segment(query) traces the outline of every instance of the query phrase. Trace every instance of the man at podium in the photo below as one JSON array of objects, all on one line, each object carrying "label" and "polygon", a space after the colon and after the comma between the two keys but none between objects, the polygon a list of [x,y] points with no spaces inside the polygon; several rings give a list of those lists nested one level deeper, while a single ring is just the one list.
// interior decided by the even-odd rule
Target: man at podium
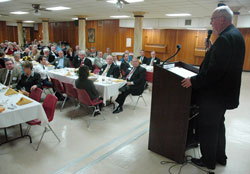
[{"label": "man at podium", "polygon": [[214,33],[218,35],[218,38],[207,52],[203,62],[201,64],[199,73],[191,78],[187,78],[182,81],[182,86],[186,88],[191,87],[197,92],[196,101],[199,108],[199,116],[197,117],[198,123],[197,130],[200,143],[200,148],[202,156],[201,159],[192,158],[192,162],[197,165],[211,169],[215,169],[217,163],[225,166],[227,162],[227,158],[225,150],[226,144],[225,131],[225,127],[224,123],[226,110],[238,108],[239,102],[239,98],[241,82],[241,78],[243,67],[245,52],[245,42],[240,32],[232,23],[233,17],[233,13],[228,6],[222,6],[215,9],[211,18],[211,23]]}]

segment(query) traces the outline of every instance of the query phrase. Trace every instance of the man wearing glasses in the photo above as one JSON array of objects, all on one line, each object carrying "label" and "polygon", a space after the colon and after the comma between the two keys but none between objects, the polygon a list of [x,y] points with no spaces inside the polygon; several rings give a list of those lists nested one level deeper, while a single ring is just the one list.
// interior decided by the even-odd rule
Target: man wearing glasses
[{"label": "man wearing glasses", "polygon": [[226,110],[234,109],[238,107],[239,103],[239,99],[241,82],[241,78],[243,67],[245,52],[245,42],[240,32],[232,23],[233,17],[233,13],[228,6],[222,6],[215,9],[212,15],[211,22],[214,33],[219,36],[217,39],[207,52],[205,58],[200,67],[199,73],[195,76],[191,78],[187,78],[182,81],[182,86],[186,88],[191,87],[197,92],[196,102],[199,107],[199,115],[197,118],[197,130],[200,143],[200,148],[202,156],[200,159],[193,158],[192,162],[197,165],[211,169],[215,169],[217,163],[225,166],[227,162],[227,158],[225,149],[226,145],[225,129],[225,125],[224,123]]},{"label": "man wearing glasses", "polygon": [[14,63],[12,59],[7,59],[6,58],[5,63],[6,68],[0,69],[0,83],[2,83],[4,85],[12,88],[16,88],[18,82],[20,81],[21,77],[21,72],[16,68],[15,67]]}]

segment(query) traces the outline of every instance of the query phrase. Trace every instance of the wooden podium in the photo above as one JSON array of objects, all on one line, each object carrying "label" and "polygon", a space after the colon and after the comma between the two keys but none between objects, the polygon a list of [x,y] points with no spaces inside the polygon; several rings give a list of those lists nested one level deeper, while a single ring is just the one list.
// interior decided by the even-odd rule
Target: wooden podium
[{"label": "wooden podium", "polygon": [[[178,163],[184,163],[185,152],[186,146],[190,112],[191,102],[192,88],[184,88],[181,86],[181,82],[184,78],[170,71],[159,66],[154,66],[153,88],[152,92],[151,115],[150,123],[149,142],[149,150],[175,161]],[[180,67],[197,74],[199,70],[189,65],[182,62],[174,62],[175,67]]]}]

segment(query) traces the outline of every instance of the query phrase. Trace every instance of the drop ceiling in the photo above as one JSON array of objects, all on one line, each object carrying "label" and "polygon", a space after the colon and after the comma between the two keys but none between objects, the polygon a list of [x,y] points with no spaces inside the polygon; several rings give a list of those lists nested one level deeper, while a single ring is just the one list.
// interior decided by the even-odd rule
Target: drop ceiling
[{"label": "drop ceiling", "polygon": [[[126,5],[125,4],[123,9],[117,9],[115,4],[108,3],[104,1],[90,0],[12,0],[12,1],[0,3],[0,14],[5,14],[9,16],[0,16],[0,20],[3,21],[29,20],[32,20],[36,22],[41,22],[41,18],[48,18],[52,21],[71,21],[77,15],[87,15],[89,20],[104,19],[110,19],[110,16],[119,15],[127,15],[133,17],[133,11],[142,11],[146,12],[145,18],[167,18],[164,14],[171,13],[188,13],[192,14],[192,17],[205,17],[210,16],[212,11],[217,5],[219,1],[217,0],[143,0],[145,2],[133,3]],[[34,15],[33,12],[25,15],[14,15],[9,12],[16,11],[27,11],[32,10],[31,4],[41,4],[41,7],[46,8],[48,7],[63,6],[72,8],[68,10],[47,12],[41,11],[41,15],[39,16]],[[240,7],[241,15],[250,15],[250,0],[226,0],[226,4],[227,4],[231,7]]]}]

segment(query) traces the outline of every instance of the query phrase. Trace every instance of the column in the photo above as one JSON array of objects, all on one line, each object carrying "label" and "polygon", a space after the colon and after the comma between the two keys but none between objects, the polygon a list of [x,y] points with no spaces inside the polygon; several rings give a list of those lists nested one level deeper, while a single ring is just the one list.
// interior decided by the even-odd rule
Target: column
[{"label": "column", "polygon": [[79,29],[78,33],[79,39],[78,41],[79,47],[81,50],[85,50],[86,46],[86,37],[85,39],[86,35],[86,17],[88,16],[84,16],[80,15],[82,16],[77,16],[78,18],[78,31]]},{"label": "column", "polygon": [[237,11],[232,12],[234,13],[233,19],[233,23],[235,27],[237,27],[238,21],[238,16],[241,14],[239,13],[241,12]]},{"label": "column", "polygon": [[42,18],[42,26],[43,40],[44,45],[46,45],[46,47],[49,43],[49,28],[48,24],[49,20],[46,18]]},{"label": "column", "polygon": [[142,45],[143,29],[143,19],[145,12],[134,12],[135,21],[134,28],[134,57],[135,57],[139,56],[140,52],[141,48],[142,50]]},{"label": "column", "polygon": [[22,48],[24,46],[24,42],[23,31],[22,21],[17,21],[17,25],[18,39],[18,43]]}]

